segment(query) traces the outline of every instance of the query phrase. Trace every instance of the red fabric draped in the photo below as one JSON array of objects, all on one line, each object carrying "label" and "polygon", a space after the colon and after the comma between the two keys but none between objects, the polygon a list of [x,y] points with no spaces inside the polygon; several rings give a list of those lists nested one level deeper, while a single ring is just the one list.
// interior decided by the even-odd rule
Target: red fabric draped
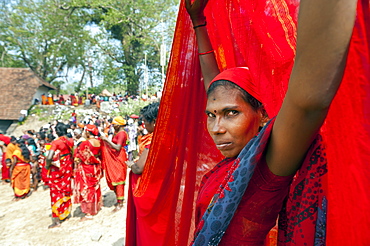
[{"label": "red fabric draped", "polygon": [[[192,26],[182,2],[180,7],[165,87],[153,140],[148,159],[139,187],[134,194],[136,203],[136,219],[142,220],[152,241],[152,245],[187,245],[192,238],[194,213],[194,202],[202,175],[218,162],[221,158],[206,130],[205,123],[205,91],[202,83],[196,44]],[[360,0],[359,11],[351,47],[345,81],[333,104],[323,136],[332,144],[328,149],[329,171],[331,177],[329,195],[328,244],[333,245],[351,245],[351,243],[342,244],[344,238],[350,242],[356,239],[357,245],[364,245],[366,241],[363,231],[369,220],[369,198],[364,187],[369,187],[369,168],[364,165],[370,161],[369,144],[370,119],[369,110],[365,105],[370,105],[369,30],[369,3],[365,0]],[[296,26],[299,1],[289,0],[273,0],[269,1],[251,0],[242,1],[232,0],[209,1],[206,11],[207,26],[219,66],[221,70],[237,66],[248,66],[261,89],[263,101],[270,117],[276,115],[284,98],[295,54]],[[127,234],[127,246],[133,235]]]},{"label": "red fabric draped", "polygon": [[369,191],[370,183],[370,80],[370,13],[369,0],[360,0],[358,4],[357,15],[349,52],[346,70],[342,84],[330,109],[326,124],[323,128],[324,136],[327,141],[328,161],[328,177],[329,181],[328,206],[327,245],[369,245],[370,237],[368,231],[370,227],[370,195]]}]

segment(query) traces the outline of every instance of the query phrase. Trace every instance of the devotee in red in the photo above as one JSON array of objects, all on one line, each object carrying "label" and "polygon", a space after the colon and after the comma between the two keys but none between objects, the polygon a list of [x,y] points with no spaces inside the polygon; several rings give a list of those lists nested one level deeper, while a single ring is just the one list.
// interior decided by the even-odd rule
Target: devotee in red
[{"label": "devotee in red", "polygon": [[130,178],[130,182],[128,194],[129,198],[128,201],[126,225],[126,244],[124,244],[128,246],[143,245],[148,245],[152,244],[153,239],[158,232],[152,233],[154,232],[145,227],[140,218],[138,218],[137,213],[135,202],[136,202],[136,198],[133,194],[135,193],[138,186],[140,182],[141,176],[144,170],[146,161],[148,156],[150,147],[152,142],[153,134],[155,128],[157,116],[158,115],[159,103],[157,102],[149,105],[143,108],[140,112],[143,122],[144,120],[145,127],[149,134],[144,135],[140,144],[139,145],[139,158],[132,162],[127,162],[130,169],[131,167]]},{"label": "devotee in red", "polygon": [[82,142],[75,151],[75,184],[74,191],[75,203],[80,203],[82,212],[86,215],[80,220],[82,221],[92,219],[94,214],[95,216],[101,208],[102,204],[100,184],[100,180],[102,176],[102,169],[100,157],[102,145],[101,141],[98,137],[99,133],[98,128],[94,125],[87,124],[85,130],[85,135],[87,140]]},{"label": "devotee in red", "polygon": [[128,138],[127,134],[124,129],[126,122],[121,116],[118,116],[113,119],[112,124],[114,128],[115,132],[112,141],[111,141],[105,136],[101,134],[101,138],[104,142],[102,152],[102,160],[103,168],[105,172],[108,185],[116,194],[117,202],[113,211],[115,212],[119,210],[123,207],[124,197],[124,188],[127,171],[126,161],[128,156],[124,147]]},{"label": "devotee in red", "polygon": [[[196,213],[197,227],[193,245],[264,245],[266,235],[273,226],[288,194],[290,184],[297,170],[301,168],[297,178],[301,181],[300,175],[304,175],[317,168],[322,171],[313,171],[313,175],[308,175],[305,184],[314,178],[321,182],[321,175],[326,173],[326,163],[320,142],[319,130],[324,121],[331,103],[339,87],[343,75],[349,43],[354,23],[357,1],[301,1],[299,17],[297,51],[293,71],[290,78],[289,87],[283,104],[277,116],[265,126],[268,119],[253,73],[246,67],[231,68],[220,73],[206,28],[207,24],[203,11],[209,1],[203,0],[185,0],[187,9],[193,24],[197,38],[201,68],[208,98],[206,108],[207,128],[217,147],[226,158],[205,176],[198,196]],[[298,245],[312,245],[319,240],[325,241],[325,221],[321,221],[320,211],[326,211],[326,199],[323,195],[321,185],[317,185],[311,199],[295,200],[317,203],[308,216],[301,216],[299,221],[286,219],[282,242],[292,242]],[[287,215],[298,218],[293,205],[288,203],[281,219],[285,219]],[[299,232],[295,227],[302,226]],[[320,22],[311,21],[320,18]],[[316,220],[322,222],[316,226]],[[289,197],[293,201],[297,198]],[[315,188],[313,184],[308,185]]]},{"label": "devotee in red", "polygon": [[58,138],[51,143],[51,147],[46,160],[46,169],[49,169],[49,180],[52,214],[52,224],[47,228],[52,228],[59,227],[62,222],[69,218],[72,208],[71,197],[72,193],[71,182],[73,166],[72,149],[74,145],[73,139],[68,138],[66,137],[67,131],[67,126],[62,123],[58,123],[55,128]]},{"label": "devotee in red", "polygon": [[2,171],[1,169],[2,175],[2,181],[5,182],[9,182],[10,180],[10,176],[9,167],[11,167],[7,165],[6,157],[7,145],[10,144],[11,138],[2,134],[0,134],[0,141],[4,142],[0,145],[1,146],[3,155],[2,156]]}]

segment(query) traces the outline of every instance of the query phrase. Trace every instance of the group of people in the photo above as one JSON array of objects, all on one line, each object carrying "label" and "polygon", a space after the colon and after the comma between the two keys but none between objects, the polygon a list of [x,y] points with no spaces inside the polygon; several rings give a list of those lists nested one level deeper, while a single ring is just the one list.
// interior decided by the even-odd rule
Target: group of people
[{"label": "group of people", "polygon": [[[119,94],[114,93],[109,96],[91,94],[85,95],[87,94],[82,94],[78,95],[77,93],[73,93],[69,95],[63,95],[55,96],[50,93],[41,95],[41,105],[52,105],[56,104],[61,105],[74,106],[85,105],[87,99],[89,102],[89,104],[93,104],[100,105],[100,103],[104,101],[115,102],[127,102],[129,98],[133,100],[154,101],[161,97],[161,92],[158,93],[150,95],[143,94],[141,97],[137,95],[132,95],[119,93]],[[35,103],[37,104],[40,102],[38,98]]]},{"label": "group of people", "polygon": [[120,116],[108,119],[102,124],[94,117],[88,117],[77,124],[73,123],[67,124],[60,122],[43,126],[39,132],[26,131],[24,135],[17,139],[13,136],[0,135],[0,142],[3,153],[2,164],[2,178],[4,183],[11,183],[14,193],[14,201],[24,199],[31,195],[33,190],[37,190],[39,180],[42,180],[44,187],[50,189],[52,215],[52,223],[49,228],[58,227],[71,216],[72,203],[79,203],[84,214],[80,221],[90,220],[98,213],[102,206],[102,195],[99,181],[105,176],[108,186],[115,193],[117,201],[113,212],[121,211],[125,198],[124,189],[126,181],[127,167],[131,167],[133,162],[143,163],[142,159],[137,155],[138,147],[144,144],[146,149],[150,144],[148,139],[152,132],[152,116],[146,116],[146,107],[155,108],[158,113],[159,103],[155,102],[142,109],[142,119],[130,119],[127,120]]}]

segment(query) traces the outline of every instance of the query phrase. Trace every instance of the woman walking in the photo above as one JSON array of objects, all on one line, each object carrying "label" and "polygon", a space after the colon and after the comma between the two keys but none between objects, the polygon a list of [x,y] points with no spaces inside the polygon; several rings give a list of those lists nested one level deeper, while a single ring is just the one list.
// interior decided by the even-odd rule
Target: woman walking
[{"label": "woman walking", "polygon": [[126,178],[127,170],[126,162],[127,158],[127,154],[125,148],[128,137],[124,129],[126,122],[121,116],[113,118],[112,124],[115,131],[112,141],[109,140],[105,135],[101,135],[101,139],[104,141],[102,153],[103,167],[106,173],[106,177],[109,188],[114,191],[116,195],[117,202],[113,211],[114,212],[119,211],[123,207],[124,197],[124,187]]},{"label": "woman walking", "polygon": [[74,189],[75,203],[80,203],[82,212],[86,214],[80,221],[90,220],[97,214],[101,208],[102,204],[100,184],[100,180],[102,176],[102,170],[100,157],[102,145],[101,141],[98,137],[99,133],[98,128],[94,125],[88,124],[85,129],[85,135],[87,140],[82,142],[75,151],[75,185]]},{"label": "woman walking", "polygon": [[30,152],[25,144],[24,140],[21,139],[16,142],[17,149],[13,153],[13,160],[12,164],[10,168],[11,182],[14,193],[15,198],[13,199],[16,201],[23,199],[31,195],[30,186],[30,173],[31,169],[30,164]]},{"label": "woman walking", "polygon": [[52,228],[59,227],[61,222],[65,221],[69,216],[72,208],[71,197],[72,193],[71,182],[73,166],[72,151],[74,143],[73,140],[66,137],[67,133],[67,126],[62,123],[58,123],[55,128],[58,138],[52,142],[46,161],[46,169],[49,169],[49,183],[51,200],[52,214],[52,224],[47,228]]}]

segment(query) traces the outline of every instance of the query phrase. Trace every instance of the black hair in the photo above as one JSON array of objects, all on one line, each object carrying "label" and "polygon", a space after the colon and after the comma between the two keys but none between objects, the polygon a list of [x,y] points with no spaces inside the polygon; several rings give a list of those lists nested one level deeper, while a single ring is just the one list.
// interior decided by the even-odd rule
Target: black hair
[{"label": "black hair", "polygon": [[36,135],[30,130],[28,130],[27,133],[33,136]]},{"label": "black hair", "polygon": [[64,123],[58,122],[55,128],[56,134],[60,137],[66,135],[67,135],[67,130],[68,128]]},{"label": "black hair", "polygon": [[41,131],[39,132],[40,138],[41,140],[45,140],[46,135],[45,132]]},{"label": "black hair", "polygon": [[151,123],[155,120],[156,120],[158,113],[159,106],[159,102],[155,102],[146,106],[140,110],[140,113],[142,117],[146,119],[149,123]]},{"label": "black hair", "polygon": [[13,136],[11,136],[11,142],[14,142],[18,140]]},{"label": "black hair", "polygon": [[26,142],[28,145],[32,145],[36,146],[36,144],[34,140],[35,139],[30,138],[26,140]]},{"label": "black hair", "polygon": [[23,139],[19,139],[18,141],[17,139],[17,145],[18,143],[21,150],[21,153],[25,160],[30,160],[30,152],[26,145],[25,146],[25,141]]},{"label": "black hair", "polygon": [[47,134],[47,138],[51,141],[53,141],[55,138],[53,134],[52,133],[48,133],[50,134]]},{"label": "black hair", "polygon": [[246,91],[239,86],[232,82],[227,80],[220,80],[213,82],[210,86],[207,91],[207,97],[209,97],[212,92],[214,92],[217,87],[222,86],[226,89],[236,89],[240,91],[242,99],[249,104],[250,104],[255,111],[260,110],[262,110],[263,115],[267,117],[268,116],[262,103],[255,98]]}]

